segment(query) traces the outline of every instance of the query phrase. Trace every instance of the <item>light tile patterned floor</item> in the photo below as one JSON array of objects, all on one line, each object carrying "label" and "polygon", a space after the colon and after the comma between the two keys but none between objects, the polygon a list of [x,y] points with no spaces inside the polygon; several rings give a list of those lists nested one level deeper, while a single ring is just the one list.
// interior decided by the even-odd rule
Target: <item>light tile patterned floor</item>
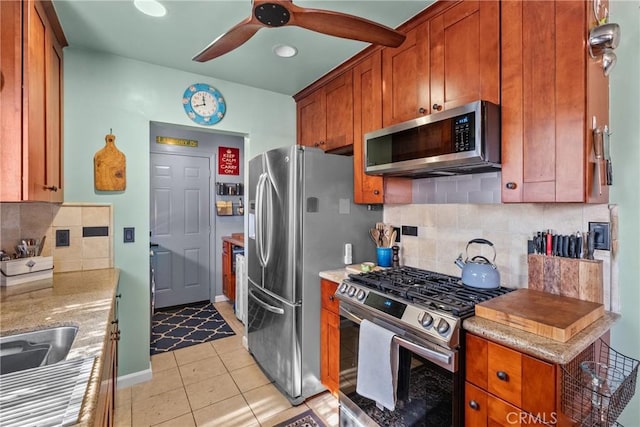
[{"label": "light tile patterned floor", "polygon": [[303,404],[295,407],[271,384],[242,345],[243,325],[235,316],[231,305],[225,302],[213,304],[236,333],[235,336],[151,356],[153,380],[117,391],[116,427],[142,427],[146,426],[181,427],[201,426],[212,427],[244,427],[273,426],[310,408],[330,427],[338,426],[337,400],[330,393],[324,393],[309,400]]}]

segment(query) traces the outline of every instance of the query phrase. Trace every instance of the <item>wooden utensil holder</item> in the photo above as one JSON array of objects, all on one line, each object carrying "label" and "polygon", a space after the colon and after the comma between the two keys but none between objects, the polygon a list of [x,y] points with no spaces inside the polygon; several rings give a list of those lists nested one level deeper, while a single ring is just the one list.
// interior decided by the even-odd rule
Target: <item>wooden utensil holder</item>
[{"label": "wooden utensil holder", "polygon": [[576,259],[535,254],[528,254],[528,288],[597,303],[603,303],[603,264],[601,260]]}]

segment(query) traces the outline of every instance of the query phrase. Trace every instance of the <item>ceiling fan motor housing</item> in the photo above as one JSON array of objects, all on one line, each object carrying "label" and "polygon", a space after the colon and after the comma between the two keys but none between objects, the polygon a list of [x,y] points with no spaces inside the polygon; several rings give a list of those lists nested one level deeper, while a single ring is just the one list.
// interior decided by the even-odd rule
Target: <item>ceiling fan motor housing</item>
[{"label": "ceiling fan motor housing", "polygon": [[272,27],[278,27],[286,25],[290,19],[290,12],[282,5],[274,3],[264,3],[254,8],[254,14],[257,20],[265,25]]}]

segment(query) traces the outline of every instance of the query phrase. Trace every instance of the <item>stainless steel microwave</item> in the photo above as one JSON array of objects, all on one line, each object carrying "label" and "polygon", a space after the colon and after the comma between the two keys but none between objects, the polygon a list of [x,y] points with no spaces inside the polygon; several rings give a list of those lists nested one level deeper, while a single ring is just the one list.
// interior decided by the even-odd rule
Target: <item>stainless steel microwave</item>
[{"label": "stainless steel microwave", "polygon": [[487,101],[477,101],[465,105],[425,116],[365,134],[364,141],[365,173],[373,175],[405,176],[415,178],[486,172],[500,169],[500,107]]}]

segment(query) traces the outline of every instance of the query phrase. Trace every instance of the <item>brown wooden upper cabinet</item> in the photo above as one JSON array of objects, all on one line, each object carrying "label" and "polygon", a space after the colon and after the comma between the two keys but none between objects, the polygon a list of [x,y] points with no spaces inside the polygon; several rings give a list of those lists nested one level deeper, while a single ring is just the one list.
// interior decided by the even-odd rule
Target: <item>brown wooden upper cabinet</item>
[{"label": "brown wooden upper cabinet", "polygon": [[354,159],[354,202],[364,204],[380,204],[384,202],[384,181],[382,176],[367,175],[364,171],[364,134],[382,127],[382,108],[381,51],[377,50],[353,68],[353,103],[354,119],[353,123],[354,141],[353,153]]},{"label": "brown wooden upper cabinet", "polygon": [[405,32],[406,38],[402,45],[396,48],[386,48],[382,50],[383,90],[382,100],[383,112],[383,127],[406,121],[429,113],[429,81],[428,42],[429,34],[427,22],[422,22],[416,27]]},{"label": "brown wooden upper cabinet", "polygon": [[383,48],[383,119],[384,127],[422,116],[465,104],[480,99],[500,104],[500,53],[499,49],[500,31],[500,6],[498,1],[478,1],[466,0],[457,3],[443,2],[433,7],[447,8],[439,12],[436,8],[431,16],[426,15],[425,20],[408,24],[405,41],[399,48]]},{"label": "brown wooden upper cabinet", "polygon": [[0,181],[0,201],[32,201],[63,202],[62,149],[63,56],[62,48],[67,43],[51,2],[43,0],[25,0],[20,1],[0,2],[2,50],[0,56],[2,79],[0,102],[3,111],[0,132],[2,147]]},{"label": "brown wooden upper cabinet", "polygon": [[502,104],[502,202],[583,202],[606,203],[608,199],[608,187],[594,179],[594,164],[592,129],[593,121],[602,128],[608,121],[609,102],[608,93],[608,78],[604,76],[601,66],[589,56],[585,41],[589,31],[595,22],[590,1],[507,1],[502,3],[501,25],[502,35]]},{"label": "brown wooden upper cabinet", "polygon": [[343,73],[299,101],[297,105],[298,140],[301,145],[321,148],[326,151],[345,149],[351,152],[353,141],[353,79],[351,69]]}]

